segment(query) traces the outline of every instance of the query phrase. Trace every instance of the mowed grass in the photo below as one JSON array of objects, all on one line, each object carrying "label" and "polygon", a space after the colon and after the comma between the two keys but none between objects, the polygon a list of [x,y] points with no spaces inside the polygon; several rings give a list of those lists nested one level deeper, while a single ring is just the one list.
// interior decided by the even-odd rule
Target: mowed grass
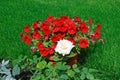
[{"label": "mowed grass", "polygon": [[120,79],[120,46],[119,48],[120,40],[120,31],[119,33],[120,27],[120,21],[119,17],[120,9],[120,1],[118,0],[0,0],[0,58],[11,59],[11,60],[15,59],[20,55],[28,55],[32,54],[29,49],[29,46],[25,45],[22,41],[19,36],[19,32],[24,28],[22,27],[26,24],[29,24],[29,27],[32,23],[33,22],[39,20],[43,20],[50,14],[56,16],[54,17],[58,17],[61,15],[67,15],[71,17],[73,17],[77,15],[82,19],[86,20],[89,16],[90,17],[92,18],[94,23],[101,23],[102,25],[101,34],[102,32],[101,36],[106,39],[106,43],[104,45],[100,46],[97,47],[95,51],[91,54],[88,55],[84,64],[84,66],[91,68],[95,68],[103,72],[104,72],[103,80],[116,80]]}]

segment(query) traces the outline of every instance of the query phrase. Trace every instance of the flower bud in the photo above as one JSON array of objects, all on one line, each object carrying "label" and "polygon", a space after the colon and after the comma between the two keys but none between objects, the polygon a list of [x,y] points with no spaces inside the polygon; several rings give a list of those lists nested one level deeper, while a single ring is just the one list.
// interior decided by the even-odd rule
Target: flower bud
[{"label": "flower bud", "polygon": [[101,39],[100,41],[104,44],[106,42],[105,39]]},{"label": "flower bud", "polygon": [[46,34],[44,37],[45,40],[48,40],[49,38],[48,34],[47,36]]},{"label": "flower bud", "polygon": [[93,39],[89,40],[92,42],[93,45],[95,42],[95,40]]},{"label": "flower bud", "polygon": [[95,36],[95,34],[91,33],[90,36],[90,37],[92,40]]},{"label": "flower bud", "polygon": [[36,48],[34,46],[29,49],[33,52],[37,51],[36,50]]}]

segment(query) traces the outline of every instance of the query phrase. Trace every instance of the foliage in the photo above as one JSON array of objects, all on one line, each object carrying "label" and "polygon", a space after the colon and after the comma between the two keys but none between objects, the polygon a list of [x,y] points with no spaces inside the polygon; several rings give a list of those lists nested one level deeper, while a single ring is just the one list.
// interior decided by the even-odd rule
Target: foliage
[{"label": "foliage", "polygon": [[[55,63],[51,62],[46,62],[46,60],[41,57],[38,57],[34,55],[32,58],[24,57],[23,59],[23,56],[19,57],[19,63],[15,63],[19,65],[20,65],[21,69],[21,71],[26,70],[32,73],[33,74],[29,76],[30,78],[30,80],[72,80],[70,79],[77,80],[97,80],[95,74],[99,74],[97,70],[93,69],[90,69],[82,67],[78,67],[77,64],[75,64],[72,66],[66,65],[66,63],[64,62],[57,62],[54,66],[53,64]],[[21,74],[24,75],[26,74]]]},{"label": "foliage", "polygon": [[17,65],[12,68],[11,67],[9,61],[2,60],[2,62],[0,64],[0,80],[16,80],[15,77],[15,76],[20,74],[20,67]]},{"label": "foliage", "polygon": [[[47,65],[45,61],[41,61],[43,62],[40,62],[36,65],[39,66],[38,68],[37,66],[38,70],[36,70],[34,74],[31,78],[31,80],[99,80],[95,78],[94,73],[97,73],[98,71],[94,69],[83,68],[83,69],[78,68],[77,64],[74,64],[72,67],[68,65],[65,65],[65,63],[59,62],[57,62],[57,64],[53,66],[51,66],[52,64],[52,62],[49,62]],[[44,63],[44,66],[41,65],[43,65]],[[41,66],[43,67],[39,67]]]},{"label": "foliage", "polygon": [[35,55],[34,56],[30,58],[27,56],[19,55],[21,56],[17,57],[19,58],[12,61],[13,66],[17,64],[20,65],[20,66],[22,70],[24,69],[29,70],[32,70],[30,71],[37,69],[35,68],[37,63],[42,62],[40,61],[45,60],[41,57],[39,57]]}]

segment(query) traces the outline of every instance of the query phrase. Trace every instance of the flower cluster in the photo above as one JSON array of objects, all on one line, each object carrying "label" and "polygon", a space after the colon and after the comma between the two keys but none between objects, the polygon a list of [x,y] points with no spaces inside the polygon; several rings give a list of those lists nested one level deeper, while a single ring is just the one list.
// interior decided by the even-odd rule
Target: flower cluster
[{"label": "flower cluster", "polygon": [[21,38],[24,42],[25,43],[29,45],[32,45],[31,49],[33,52],[38,51],[39,51],[40,55],[45,56],[57,54],[59,55],[62,54],[64,56],[78,51],[78,49],[87,48],[90,44],[94,44],[98,41],[100,41],[104,42],[104,40],[101,40],[100,37],[100,32],[101,24],[98,23],[97,25],[93,24],[93,23],[92,19],[88,18],[88,20],[84,21],[82,20],[77,16],[73,18],[69,18],[68,16],[61,16],[58,18],[53,17],[55,16],[50,15],[43,21],[37,21],[33,23],[31,28],[27,25],[25,25],[23,31],[21,32],[20,33]]}]

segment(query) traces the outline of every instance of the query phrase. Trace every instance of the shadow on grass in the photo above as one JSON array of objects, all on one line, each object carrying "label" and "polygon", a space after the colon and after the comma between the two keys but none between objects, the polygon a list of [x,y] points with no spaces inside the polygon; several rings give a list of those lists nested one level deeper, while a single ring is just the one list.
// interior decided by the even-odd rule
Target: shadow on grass
[{"label": "shadow on grass", "polygon": [[84,49],[81,49],[80,54],[78,56],[78,63],[81,63],[79,64],[84,65],[85,64],[88,57],[89,56],[92,54],[94,54],[96,50],[97,46],[98,45],[94,45],[94,46]]}]

